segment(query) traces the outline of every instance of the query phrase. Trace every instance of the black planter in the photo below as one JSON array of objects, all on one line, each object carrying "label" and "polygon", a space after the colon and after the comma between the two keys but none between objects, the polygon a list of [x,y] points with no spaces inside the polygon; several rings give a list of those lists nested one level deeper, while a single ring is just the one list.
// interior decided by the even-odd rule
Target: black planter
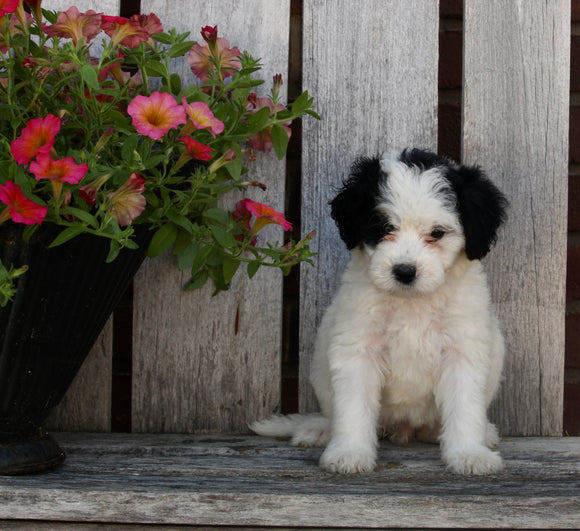
[{"label": "black planter", "polygon": [[144,226],[136,226],[136,240],[140,247],[137,251],[124,249],[111,264],[105,263],[109,248],[109,240],[88,235],[79,236],[60,246],[50,249],[48,245],[62,229],[50,224],[43,225],[26,245],[20,238],[24,226],[8,222],[0,226],[0,256],[7,267],[12,264],[16,267],[27,264],[30,269],[16,281],[18,290],[13,302],[0,309],[0,474],[23,474],[49,470],[61,464],[65,456],[63,452],[42,426],[51,410],[60,402],[118,302],[143,261],[152,233]]}]

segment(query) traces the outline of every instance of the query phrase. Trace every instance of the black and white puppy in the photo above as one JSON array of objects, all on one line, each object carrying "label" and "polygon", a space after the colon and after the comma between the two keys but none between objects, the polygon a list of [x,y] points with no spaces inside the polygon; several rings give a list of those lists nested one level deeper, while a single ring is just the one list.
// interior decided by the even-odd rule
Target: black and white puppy
[{"label": "black and white puppy", "polygon": [[487,409],[499,386],[504,356],[504,341],[492,306],[485,274],[480,260],[490,251],[505,216],[507,200],[479,168],[462,166],[424,150],[408,149],[400,153],[356,160],[349,178],[331,204],[332,215],[352,256],[334,301],[327,310],[319,329],[312,366],[311,379],[322,414],[276,416],[251,424],[251,430],[263,435],[292,437],[293,445],[326,446],[319,464],[326,470],[342,473],[365,472],[375,468],[378,433],[387,433],[402,443],[414,432],[421,439],[439,440],[444,461],[453,472],[464,474],[487,474],[502,470],[502,458],[491,449],[499,442],[497,430],[487,419]]}]

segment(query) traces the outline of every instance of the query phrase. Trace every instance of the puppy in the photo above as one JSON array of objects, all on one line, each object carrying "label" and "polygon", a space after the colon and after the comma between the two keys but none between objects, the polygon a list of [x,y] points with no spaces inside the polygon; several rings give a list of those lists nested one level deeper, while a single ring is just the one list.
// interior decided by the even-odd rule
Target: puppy
[{"label": "puppy", "polygon": [[490,251],[505,216],[507,200],[479,168],[460,165],[426,151],[407,149],[401,153],[372,158],[361,158],[353,164],[351,175],[331,204],[332,214],[351,256],[338,293],[323,318],[316,340],[311,379],[322,414],[276,416],[251,424],[252,431],[265,436],[291,436],[293,445],[326,446],[320,461],[321,467],[331,472],[350,473],[371,471],[376,464],[378,433],[388,433],[398,442],[405,442],[411,435],[440,442],[442,458],[451,471],[461,474],[490,474],[503,469],[501,455],[491,450],[499,441],[497,430],[487,419],[487,409],[498,388],[504,357],[504,342],[492,305],[481,259]]}]

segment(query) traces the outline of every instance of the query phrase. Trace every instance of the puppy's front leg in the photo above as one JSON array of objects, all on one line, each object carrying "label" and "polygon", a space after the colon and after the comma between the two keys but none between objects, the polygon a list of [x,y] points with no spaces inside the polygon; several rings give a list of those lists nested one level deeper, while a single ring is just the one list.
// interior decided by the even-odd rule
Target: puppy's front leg
[{"label": "puppy's front leg", "polygon": [[[459,349],[446,354],[436,393],[436,400],[442,418],[441,437],[441,449],[443,459],[451,470],[460,474],[488,474],[500,471],[504,465],[499,454],[490,450],[485,444],[488,425],[485,387],[487,378],[487,365],[479,360],[477,356],[466,358]],[[466,348],[474,346],[469,344]]]},{"label": "puppy's front leg", "polygon": [[334,358],[331,364],[333,398],[331,439],[320,460],[320,466],[329,471],[343,474],[370,471],[375,467],[377,438],[376,428],[380,399],[380,377],[376,368],[364,352]]}]

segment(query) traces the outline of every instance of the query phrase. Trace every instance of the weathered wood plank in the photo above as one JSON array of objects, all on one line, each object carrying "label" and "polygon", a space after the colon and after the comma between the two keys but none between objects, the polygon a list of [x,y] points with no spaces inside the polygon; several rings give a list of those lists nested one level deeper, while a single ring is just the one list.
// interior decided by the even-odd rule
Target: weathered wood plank
[{"label": "weathered wood plank", "polygon": [[[279,271],[263,270],[250,282],[244,271],[238,271],[229,292],[213,297],[210,285],[195,293],[183,293],[184,276],[178,272],[170,257],[166,256],[144,263],[135,285],[133,429],[137,431],[170,431],[177,432],[210,431],[235,432],[246,431],[248,422],[278,409],[280,401],[280,366],[282,277]],[[155,12],[169,29],[173,25],[180,31],[191,30],[193,39],[200,39],[199,32],[202,26],[217,24],[219,33],[240,49],[262,59],[265,67],[261,74],[266,81],[261,94],[267,94],[273,74],[281,72],[285,77],[288,63],[289,0],[273,3],[266,0],[223,1],[217,2],[144,0],[141,4],[143,13]],[[268,192],[248,191],[248,196],[283,210],[285,163],[277,160],[272,153],[251,164],[251,177],[268,185]],[[186,65],[182,65],[183,82],[192,83],[195,79]],[[281,233],[269,232],[270,238],[281,240]],[[238,195],[229,200],[231,205],[242,197]]]},{"label": "weathered wood plank", "polygon": [[321,122],[305,121],[303,134],[302,225],[305,233],[314,229],[318,232],[313,247],[318,253],[315,267],[305,266],[301,268],[300,347],[301,410],[316,409],[316,401],[310,389],[308,377],[315,334],[323,312],[336,288],[348,254],[329,215],[328,203],[340,183],[348,174],[350,165],[357,155],[373,155],[389,149],[412,146],[435,150],[437,143],[438,0],[403,2],[396,0],[379,0],[322,2],[306,0],[304,4],[304,33],[303,85],[315,98],[317,110],[322,117]]},{"label": "weathered wood plank", "polygon": [[568,136],[570,1],[532,2],[475,1],[467,0],[465,4],[463,138],[463,157],[465,162],[482,165],[506,193],[511,202],[510,219],[488,264],[495,299],[505,329],[508,348],[504,385],[492,411],[504,435],[557,435],[562,433],[566,228]]},{"label": "weathered wood plank", "polygon": [[316,464],[322,450],[289,447],[284,441],[246,436],[57,434],[68,455],[64,468],[49,474],[26,477],[5,477],[0,480],[0,519],[25,519],[80,522],[207,525],[383,527],[476,528],[576,528],[580,514],[580,442],[579,438],[527,439],[508,439],[499,444],[506,463],[505,472],[489,477],[462,477],[448,473],[440,459],[438,446],[414,444],[407,447],[397,447],[382,441],[379,451],[379,467],[375,472],[350,476],[333,475],[322,471]]},{"label": "weathered wood plank", "polygon": [[[111,382],[112,360],[112,319],[110,319],[65,396],[61,402],[52,413],[46,424],[49,429],[66,430],[109,431],[111,424]],[[118,14],[120,9],[120,0],[77,0],[74,4],[81,12],[91,9],[108,14]],[[56,10],[67,10],[72,4],[70,0],[44,0],[42,4],[43,9]]]}]

